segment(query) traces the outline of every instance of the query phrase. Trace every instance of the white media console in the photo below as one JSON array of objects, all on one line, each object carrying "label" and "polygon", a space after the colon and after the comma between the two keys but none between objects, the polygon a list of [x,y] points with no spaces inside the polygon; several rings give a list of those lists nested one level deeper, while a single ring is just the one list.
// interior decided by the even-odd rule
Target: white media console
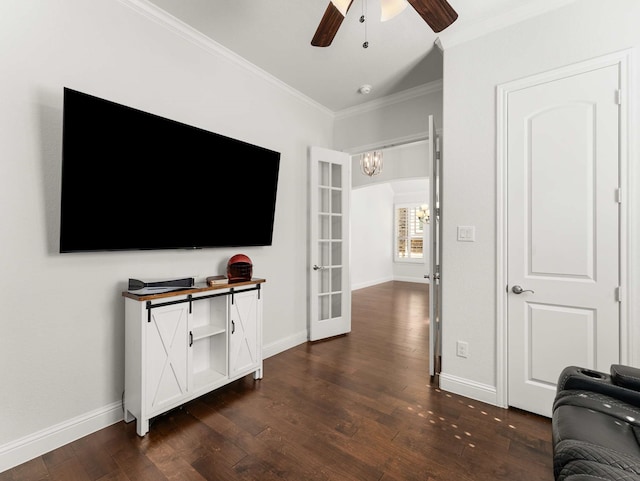
[{"label": "white media console", "polygon": [[148,432],[150,419],[237,379],[253,372],[255,380],[262,378],[263,361],[262,354],[262,297],[261,286],[265,279],[253,279],[246,281],[198,287],[152,295],[137,295],[127,291],[121,293],[125,298],[125,371],[124,416],[125,422],[137,421],[136,431],[140,437]]}]

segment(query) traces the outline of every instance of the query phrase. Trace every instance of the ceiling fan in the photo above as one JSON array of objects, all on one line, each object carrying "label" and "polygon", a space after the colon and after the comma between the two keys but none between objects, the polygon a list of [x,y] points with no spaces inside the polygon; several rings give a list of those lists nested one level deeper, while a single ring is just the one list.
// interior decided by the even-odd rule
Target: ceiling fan
[{"label": "ceiling fan", "polygon": [[[323,16],[311,42],[311,46],[322,47],[328,47],[333,40],[353,1],[354,0],[331,0]],[[411,5],[435,33],[442,31],[454,22],[459,17],[457,13],[446,0],[408,0]],[[407,5],[407,0],[381,0],[382,11],[381,21],[388,20],[404,10]]]}]

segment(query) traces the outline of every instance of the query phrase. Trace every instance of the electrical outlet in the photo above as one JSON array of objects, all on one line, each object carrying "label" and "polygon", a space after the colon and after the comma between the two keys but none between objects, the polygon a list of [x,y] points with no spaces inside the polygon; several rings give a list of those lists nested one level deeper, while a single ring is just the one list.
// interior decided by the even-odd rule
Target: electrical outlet
[{"label": "electrical outlet", "polygon": [[457,341],[456,348],[457,346],[457,356],[460,357],[467,358],[469,355],[469,347],[468,342],[461,341]]}]

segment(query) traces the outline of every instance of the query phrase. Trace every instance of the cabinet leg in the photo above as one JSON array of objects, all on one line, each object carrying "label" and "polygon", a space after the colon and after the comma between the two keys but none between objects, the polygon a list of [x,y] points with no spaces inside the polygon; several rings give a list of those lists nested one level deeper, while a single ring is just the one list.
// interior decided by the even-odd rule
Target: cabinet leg
[{"label": "cabinet leg", "polygon": [[141,437],[145,436],[148,433],[149,429],[149,420],[147,419],[138,419],[136,433]]},{"label": "cabinet leg", "polygon": [[263,377],[263,369],[262,365],[254,372],[254,376],[253,376],[255,380],[262,379]]}]

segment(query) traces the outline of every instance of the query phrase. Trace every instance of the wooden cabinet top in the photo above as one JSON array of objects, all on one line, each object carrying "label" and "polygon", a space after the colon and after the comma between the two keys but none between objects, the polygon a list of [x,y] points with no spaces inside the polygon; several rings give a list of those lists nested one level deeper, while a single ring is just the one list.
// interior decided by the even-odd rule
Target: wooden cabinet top
[{"label": "wooden cabinet top", "polygon": [[242,281],[227,283],[215,284],[210,286],[204,283],[195,285],[194,287],[158,293],[151,293],[139,295],[129,291],[123,291],[122,296],[138,301],[142,301],[190,294],[218,290],[235,288],[245,286],[260,284],[266,282],[266,279],[257,278],[253,278],[248,281]]}]

